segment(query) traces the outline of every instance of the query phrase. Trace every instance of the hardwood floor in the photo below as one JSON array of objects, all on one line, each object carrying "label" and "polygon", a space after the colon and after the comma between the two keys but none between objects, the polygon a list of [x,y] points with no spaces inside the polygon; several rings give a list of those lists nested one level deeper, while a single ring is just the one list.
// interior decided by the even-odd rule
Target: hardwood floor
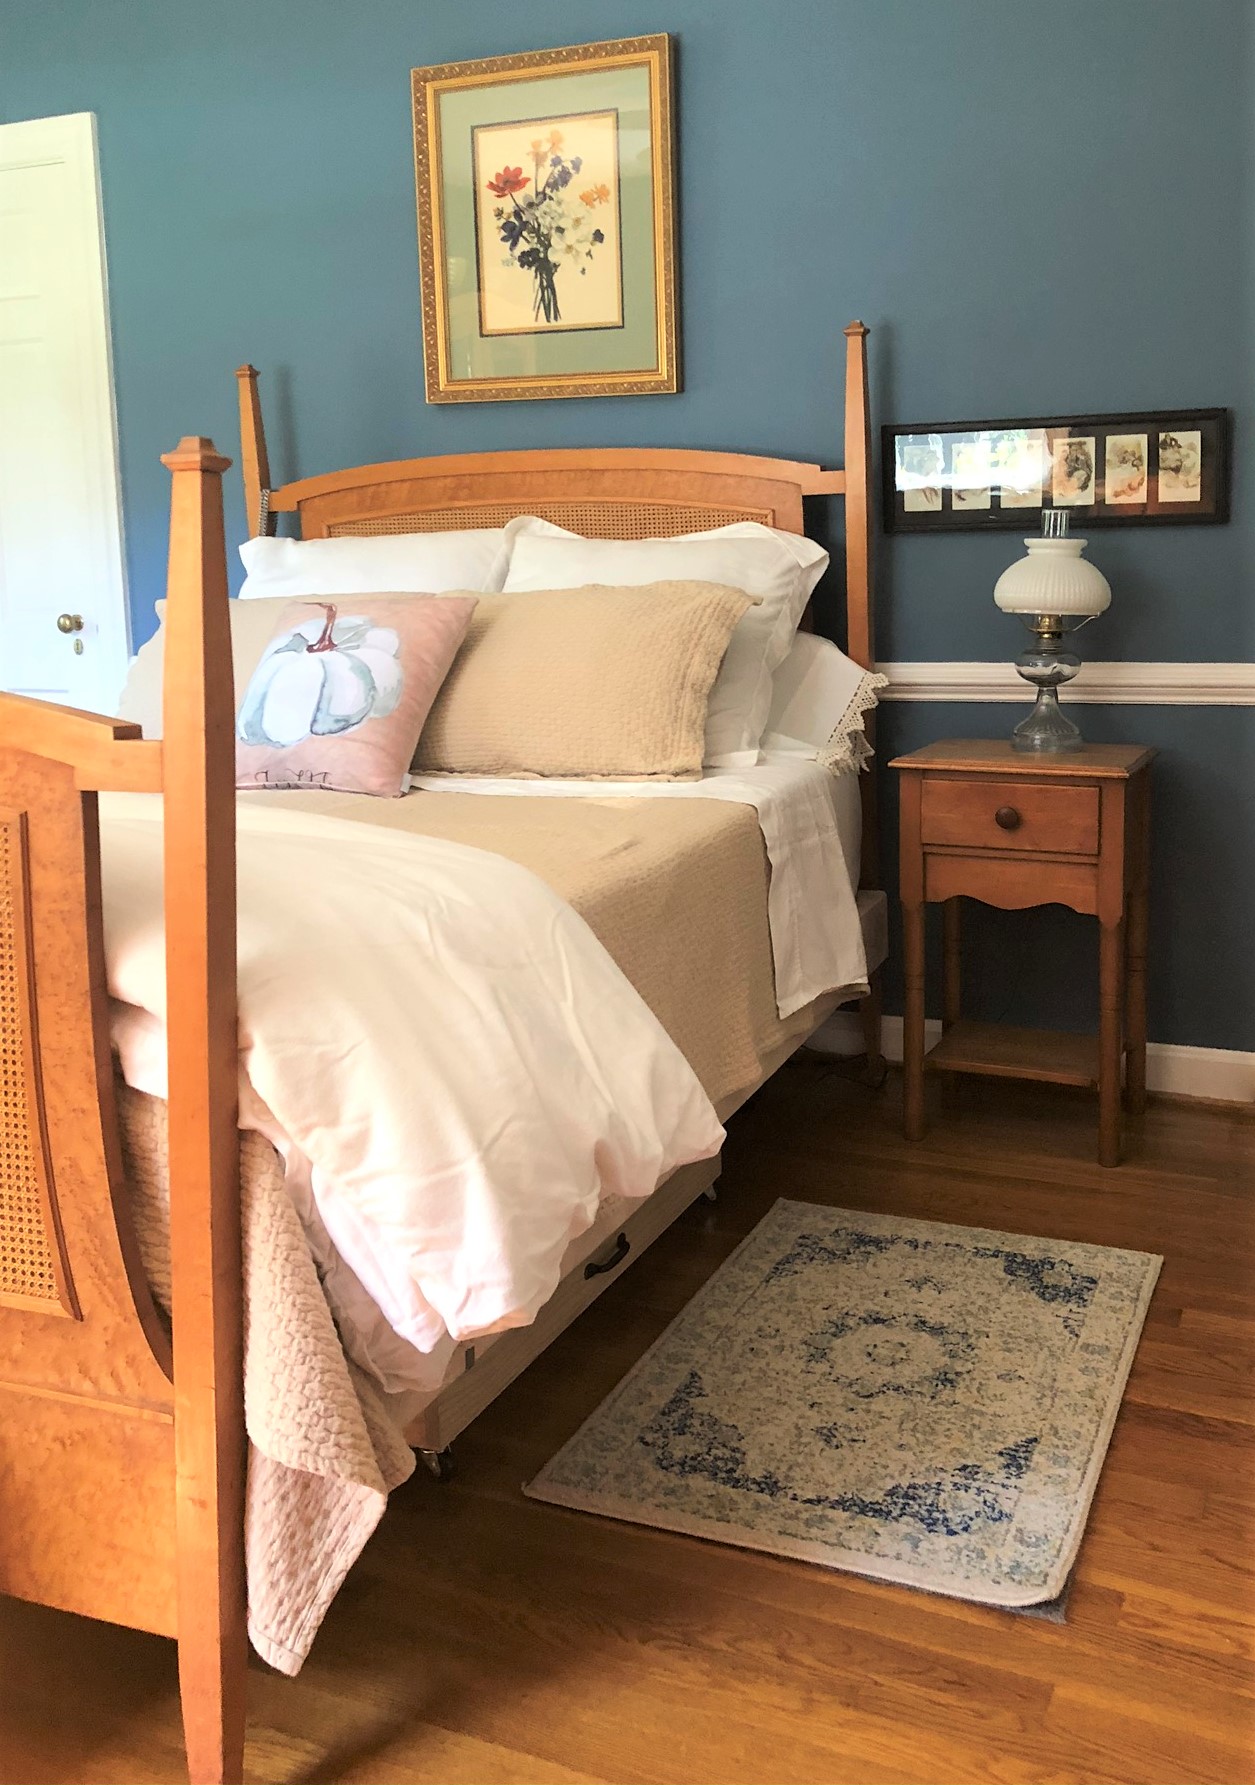
[{"label": "hardwood floor", "polygon": [[[697,1205],[458,1444],[459,1477],[443,1488],[420,1476],[401,1490],[330,1615],[301,1678],[288,1682],[256,1665],[250,1683],[249,1780],[264,1785],[895,1785],[1249,1785],[1255,1775],[1255,1123],[1240,1113],[1154,1102],[1116,1172],[1094,1164],[1093,1097],[1056,1088],[977,1081],[936,1113],[925,1142],[900,1139],[898,1085],[876,1098],[803,1060],[783,1071],[733,1123],[718,1206]],[[518,1491],[779,1195],[1160,1251],[1166,1259],[1084,1542],[1066,1626],[1061,1627],[529,1502]],[[170,1785],[183,1777],[172,1644],[0,1600],[0,1783],[14,1785]]]}]

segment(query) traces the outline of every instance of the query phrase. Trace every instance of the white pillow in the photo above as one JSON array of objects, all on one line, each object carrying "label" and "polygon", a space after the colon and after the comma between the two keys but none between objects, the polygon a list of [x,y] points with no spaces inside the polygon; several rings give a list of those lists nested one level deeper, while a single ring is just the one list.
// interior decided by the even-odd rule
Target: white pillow
[{"label": "white pillow", "polygon": [[[117,716],[141,725],[145,739],[161,738],[163,727],[164,618],[167,604],[163,598],[154,604],[159,621],[158,631],[143,644],[130,665],[119,701]],[[232,599],[228,604],[235,700],[237,706],[274,632],[278,617],[292,598],[285,595],[268,598],[255,598],[246,603]]]},{"label": "white pillow", "polygon": [[738,588],[760,599],[737,624],[711,694],[707,719],[704,760],[708,767],[745,767],[756,763],[772,700],[772,673],[786,656],[812,591],[829,562],[827,553],[807,538],[746,521],[691,535],[623,541],[580,537],[537,517],[526,516],[509,523],[510,559],[503,590],[508,593],[603,585],[642,585],[662,581],[710,582]]},{"label": "white pillow", "polygon": [[865,715],[877,705],[877,691],[888,684],[886,676],[864,670],[828,639],[800,632],[773,678],[773,697],[763,744],[765,750],[819,761],[835,774],[864,767],[872,752],[865,733]]},{"label": "white pillow", "polygon": [[500,592],[510,552],[505,528],[304,540],[254,537],[238,549],[247,574],[240,599],[392,593]]}]

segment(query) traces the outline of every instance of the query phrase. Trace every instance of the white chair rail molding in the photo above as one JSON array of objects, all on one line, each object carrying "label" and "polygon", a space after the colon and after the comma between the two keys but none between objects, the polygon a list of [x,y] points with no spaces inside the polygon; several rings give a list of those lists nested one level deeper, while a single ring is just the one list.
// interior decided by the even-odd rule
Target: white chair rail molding
[{"label": "white chair rail molding", "polygon": [[[1184,705],[1255,706],[1255,662],[1183,662],[1085,661],[1067,690],[1066,701],[1118,705]],[[1023,702],[1024,684],[1009,661],[881,661],[876,668],[889,679],[879,698],[890,701]]]}]

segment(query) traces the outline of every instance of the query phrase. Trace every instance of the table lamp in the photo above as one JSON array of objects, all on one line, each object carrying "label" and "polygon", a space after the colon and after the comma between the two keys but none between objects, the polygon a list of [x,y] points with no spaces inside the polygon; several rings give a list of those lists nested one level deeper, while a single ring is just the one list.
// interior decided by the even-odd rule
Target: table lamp
[{"label": "table lamp", "polygon": [[1082,748],[1082,732],[1061,710],[1057,690],[1077,675],[1081,659],[1063,644],[1063,638],[1106,610],[1111,600],[1111,587],[1100,571],[1081,556],[1088,541],[1068,536],[1068,512],[1052,509],[1042,515],[1042,537],[1024,539],[1027,555],[1013,563],[999,578],[994,591],[995,603],[1005,612],[1019,614],[1036,641],[1015,661],[1018,674],[1038,689],[1036,702],[1029,716],[1014,728],[1012,739],[1015,750],[1050,754]]}]

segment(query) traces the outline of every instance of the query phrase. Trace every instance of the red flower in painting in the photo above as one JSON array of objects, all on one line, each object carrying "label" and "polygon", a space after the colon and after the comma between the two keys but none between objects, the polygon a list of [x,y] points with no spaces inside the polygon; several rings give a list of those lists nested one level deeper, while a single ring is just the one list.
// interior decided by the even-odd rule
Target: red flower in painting
[{"label": "red flower in painting", "polygon": [[487,189],[498,197],[506,197],[524,188],[529,182],[529,177],[523,176],[521,168],[511,168],[507,167],[496,174],[495,178],[487,182]]}]

